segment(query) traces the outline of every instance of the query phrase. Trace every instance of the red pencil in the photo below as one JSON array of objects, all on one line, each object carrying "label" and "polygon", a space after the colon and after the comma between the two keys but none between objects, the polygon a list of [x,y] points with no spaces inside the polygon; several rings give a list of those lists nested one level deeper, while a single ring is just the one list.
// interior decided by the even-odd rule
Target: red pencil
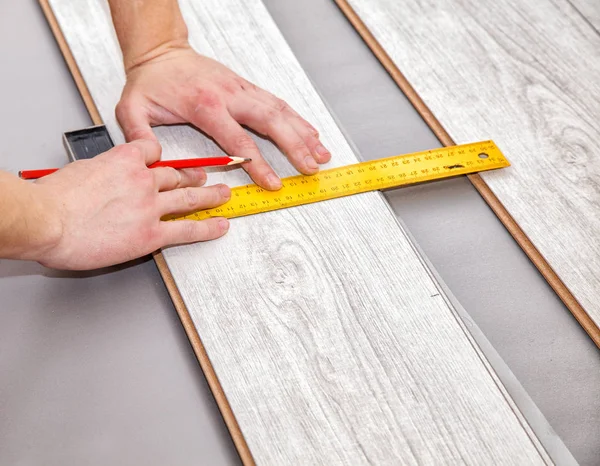
[{"label": "red pencil", "polygon": [[[198,167],[210,167],[234,165],[243,163],[250,162],[251,158],[233,157],[229,157],[215,157],[159,161],[150,165],[149,168],[166,167],[170,167],[178,169]],[[42,177],[53,173],[60,169],[56,168],[53,168],[51,169],[27,170],[20,171],[19,174],[20,178],[28,180],[41,178]]]}]

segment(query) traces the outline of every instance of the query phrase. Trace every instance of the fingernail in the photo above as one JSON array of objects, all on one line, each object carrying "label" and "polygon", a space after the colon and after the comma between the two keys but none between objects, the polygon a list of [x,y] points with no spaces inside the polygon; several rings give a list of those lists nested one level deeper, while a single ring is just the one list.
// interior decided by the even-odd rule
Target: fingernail
[{"label": "fingernail", "polygon": [[219,190],[221,194],[224,198],[229,199],[231,195],[231,193],[230,188],[226,185],[221,185],[219,188]]},{"label": "fingernail", "polygon": [[274,174],[269,174],[267,177],[267,183],[271,189],[279,189],[282,185],[282,183],[280,179]]},{"label": "fingernail", "polygon": [[224,219],[223,219],[219,221],[219,227],[222,229],[220,230],[227,231],[229,228],[230,224],[228,220]]},{"label": "fingernail", "polygon": [[304,161],[305,161],[305,164],[309,169],[314,170],[318,168],[318,165],[315,159],[311,156],[307,156]]},{"label": "fingernail", "polygon": [[330,152],[322,145],[318,145],[315,149],[318,155],[325,157],[324,156],[330,155]]}]

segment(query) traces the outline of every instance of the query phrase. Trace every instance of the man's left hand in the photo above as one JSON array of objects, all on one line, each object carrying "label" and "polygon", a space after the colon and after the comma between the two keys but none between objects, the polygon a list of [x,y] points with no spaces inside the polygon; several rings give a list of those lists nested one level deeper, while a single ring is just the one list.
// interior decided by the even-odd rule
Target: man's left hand
[{"label": "man's left hand", "polygon": [[128,141],[139,139],[156,139],[151,127],[166,124],[191,123],[212,137],[229,155],[252,158],[252,162],[243,166],[256,183],[265,189],[276,190],[281,187],[281,181],[260,153],[255,143],[241,125],[246,126],[273,140],[299,172],[310,175],[318,172],[318,165],[330,160],[330,153],[320,142],[318,132],[285,102],[242,78],[220,63],[196,53],[191,47],[186,45],[172,48],[127,70],[127,82],[116,110],[117,118]]}]

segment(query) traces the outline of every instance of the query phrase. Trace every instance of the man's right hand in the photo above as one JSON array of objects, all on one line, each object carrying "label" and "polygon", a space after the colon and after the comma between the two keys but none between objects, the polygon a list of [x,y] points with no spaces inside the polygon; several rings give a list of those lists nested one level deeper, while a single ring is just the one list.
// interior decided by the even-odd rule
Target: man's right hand
[{"label": "man's right hand", "polygon": [[48,231],[54,233],[38,251],[38,255],[32,258],[49,267],[65,269],[93,269],[120,263],[140,257],[168,245],[197,242],[215,239],[225,234],[229,227],[229,222],[221,217],[200,221],[182,220],[166,222],[160,220],[164,215],[215,207],[224,203],[231,197],[230,189],[224,185],[201,187],[206,181],[206,173],[201,169],[176,170],[166,167],[150,169],[146,167],[159,160],[161,153],[160,145],[156,141],[140,140],[122,145],[92,159],[73,162],[55,173],[39,180],[31,186],[44,200],[47,215]]}]

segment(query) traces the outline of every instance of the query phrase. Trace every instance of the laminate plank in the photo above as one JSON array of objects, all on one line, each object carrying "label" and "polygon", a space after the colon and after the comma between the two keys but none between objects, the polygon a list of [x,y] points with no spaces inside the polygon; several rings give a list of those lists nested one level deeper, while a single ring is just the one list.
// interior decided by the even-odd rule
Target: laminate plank
[{"label": "laminate plank", "polygon": [[[398,464],[468,463],[473,464],[550,464],[549,459],[402,229],[379,193],[367,194],[234,220],[229,235],[215,242],[165,249],[163,255],[200,336],[228,404],[256,462],[264,464]],[[247,78],[279,94],[320,129],[325,143],[334,151],[334,165],[357,161],[355,156],[260,1],[210,1],[181,3],[194,46],[204,54],[217,58]],[[96,0],[81,1],[51,0],[52,7],[98,109],[118,142],[119,134],[113,111],[123,84],[120,56],[105,4]],[[184,126],[158,129],[167,156],[182,157],[213,152],[218,149],[200,134]],[[283,175],[293,171],[278,150],[267,141],[258,140],[263,154]],[[233,185],[248,181],[238,170],[212,176]]]},{"label": "laminate plank", "polygon": [[400,4],[386,0],[349,0],[349,4],[404,76],[453,141],[458,143],[487,138],[495,140],[513,165],[510,169],[481,175],[488,187],[506,212],[503,220],[512,231],[510,224],[514,219],[524,234],[549,265],[537,264],[550,281],[554,272],[567,289],[561,296],[597,344],[600,337],[600,304],[596,298],[600,283],[600,244],[594,239],[600,226],[600,163],[595,158],[600,150],[600,129],[597,123],[600,113],[600,86],[596,78],[600,70],[600,35],[571,4],[564,0],[537,2],[533,5],[514,0],[473,2],[461,1],[440,5],[430,2],[410,1]]}]

